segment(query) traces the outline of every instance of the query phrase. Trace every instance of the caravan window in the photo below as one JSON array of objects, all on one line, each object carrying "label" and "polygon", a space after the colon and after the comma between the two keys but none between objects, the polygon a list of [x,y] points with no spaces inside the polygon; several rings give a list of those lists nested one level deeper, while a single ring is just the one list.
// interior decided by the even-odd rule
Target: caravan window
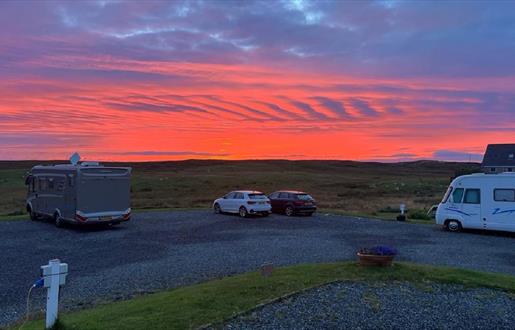
[{"label": "caravan window", "polygon": [[452,201],[455,203],[462,203],[462,201],[464,190],[463,188],[458,188],[456,189],[455,189],[452,195]]},{"label": "caravan window", "polygon": [[478,189],[467,189],[465,193],[464,203],[471,204],[480,204],[480,190]]},{"label": "caravan window", "polygon": [[494,192],[494,199],[495,201],[506,202],[515,202],[515,189],[495,189]]}]

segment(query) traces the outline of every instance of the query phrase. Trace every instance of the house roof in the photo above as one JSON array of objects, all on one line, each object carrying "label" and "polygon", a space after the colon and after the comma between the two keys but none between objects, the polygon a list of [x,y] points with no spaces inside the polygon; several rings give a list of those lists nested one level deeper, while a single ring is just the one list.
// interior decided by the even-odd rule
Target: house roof
[{"label": "house roof", "polygon": [[488,144],[483,160],[482,165],[484,167],[492,167],[511,166],[515,166],[515,144]]}]

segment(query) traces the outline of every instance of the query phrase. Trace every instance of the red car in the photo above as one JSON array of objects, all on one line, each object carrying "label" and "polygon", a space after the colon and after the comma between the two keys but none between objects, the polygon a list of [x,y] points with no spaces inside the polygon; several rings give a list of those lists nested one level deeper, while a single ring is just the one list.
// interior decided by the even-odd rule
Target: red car
[{"label": "red car", "polygon": [[310,195],[304,192],[298,191],[278,191],[269,195],[268,198],[270,199],[272,208],[272,212],[279,213],[283,213],[289,216],[297,214],[303,214],[311,216],[317,209],[316,202]]}]

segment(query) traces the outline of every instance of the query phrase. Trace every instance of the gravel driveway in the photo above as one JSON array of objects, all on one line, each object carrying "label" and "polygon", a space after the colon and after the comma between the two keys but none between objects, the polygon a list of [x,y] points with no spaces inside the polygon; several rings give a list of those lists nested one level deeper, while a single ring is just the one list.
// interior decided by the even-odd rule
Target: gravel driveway
[{"label": "gravel driveway", "polygon": [[[11,322],[23,316],[26,292],[39,275],[39,267],[54,257],[68,263],[70,272],[62,294],[62,306],[70,308],[126,298],[132,295],[199,282],[225,275],[254,270],[265,262],[272,262],[276,265],[351,260],[358,248],[376,244],[387,244],[395,246],[400,251],[399,260],[515,274],[515,236],[510,234],[465,233],[456,234],[445,232],[434,226],[361,219],[332,215],[319,214],[312,217],[287,217],[278,215],[262,218],[241,219],[230,215],[215,215],[209,210],[191,211],[154,212],[135,214],[131,222],[110,229],[96,228],[84,229],[72,227],[59,230],[49,223],[25,221],[0,222],[0,324]],[[37,306],[44,302],[43,290],[37,288],[32,302]]]},{"label": "gravel driveway", "polygon": [[508,329],[512,330],[515,323],[515,297],[501,291],[483,288],[468,289],[457,285],[433,284],[422,286],[404,282],[396,283],[355,283],[341,282],[320,287],[265,306],[235,319],[225,324],[224,329]]}]

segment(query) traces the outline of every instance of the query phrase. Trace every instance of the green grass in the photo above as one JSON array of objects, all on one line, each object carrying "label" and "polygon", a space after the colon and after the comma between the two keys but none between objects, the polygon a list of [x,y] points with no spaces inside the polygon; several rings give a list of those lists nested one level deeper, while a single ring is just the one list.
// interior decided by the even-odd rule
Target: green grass
[{"label": "green grass", "polygon": [[[450,163],[431,161],[387,164],[344,161],[287,161],[283,160],[239,161],[190,160],[186,161],[143,163],[117,163],[112,165],[127,165],[133,167],[132,187],[132,209],[182,209],[210,207],[213,200],[234,189],[256,189],[268,193],[281,189],[292,189],[306,191],[314,196],[322,209],[332,209],[352,214],[391,218],[397,214],[383,213],[382,210],[398,208],[400,203],[405,203],[410,210],[420,210],[414,214],[423,215],[421,211],[439,202],[453,176],[459,173],[479,171],[479,164]],[[14,162],[0,162],[0,210],[0,216],[14,215],[24,212],[24,202],[26,190],[24,183],[24,176],[36,162],[32,161]],[[54,161],[49,163],[63,163]]]},{"label": "green grass", "polygon": [[[458,284],[470,287],[484,287],[500,289],[515,294],[515,277],[508,275],[404,263],[396,263],[392,268],[363,268],[352,262],[300,265],[276,269],[271,277],[265,278],[254,272],[233,276],[195,285],[138,297],[125,301],[106,304],[89,309],[61,314],[59,329],[183,329],[194,328],[211,323],[217,323],[249,310],[260,304],[269,302],[286,295],[334,281],[358,281],[381,282],[409,281],[424,286],[431,282]],[[43,321],[39,320],[26,324],[22,329],[43,329]],[[369,298],[370,303],[374,304],[373,293]]]}]

